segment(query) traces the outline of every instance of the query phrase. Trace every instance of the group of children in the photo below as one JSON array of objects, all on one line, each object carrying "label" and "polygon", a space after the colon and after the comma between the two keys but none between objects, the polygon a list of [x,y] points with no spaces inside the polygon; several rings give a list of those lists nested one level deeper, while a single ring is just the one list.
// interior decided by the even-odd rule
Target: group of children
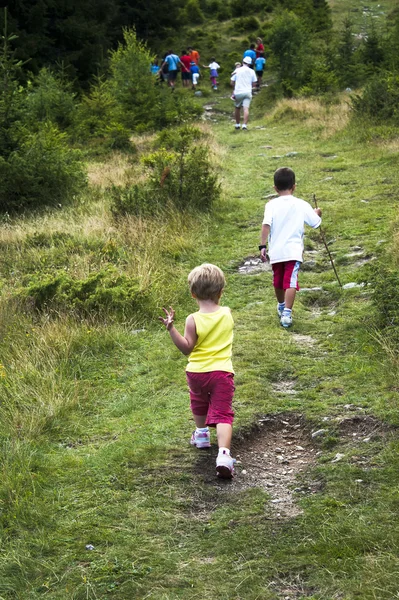
[{"label": "group of children", "polygon": [[[234,372],[231,360],[234,322],[230,309],[219,304],[225,285],[225,277],[220,268],[207,262],[193,269],[188,276],[188,283],[192,297],[196,300],[199,310],[187,317],[183,336],[174,327],[175,310],[162,308],[166,316],[160,318],[177,348],[189,357],[186,374],[190,395],[190,404],[196,427],[191,437],[191,444],[199,449],[210,448],[210,427],[215,427],[219,449],[216,461],[216,473],[219,478],[230,479],[234,476],[234,460],[230,454],[234,413],[232,406],[234,391]],[[277,196],[266,204],[261,234],[260,255],[262,261],[270,261],[273,271],[273,285],[278,303],[277,310],[281,325],[285,328],[292,326],[292,310],[298,285],[298,273],[303,257],[303,237],[305,224],[317,229],[321,223],[321,209],[313,209],[309,203],[293,196],[296,185],[294,172],[289,167],[280,167],[274,174],[274,186]]]},{"label": "group of children", "polygon": [[[191,84],[193,90],[196,90],[200,76],[200,53],[189,46],[187,50],[183,49],[180,56],[174,54],[172,50],[166,53],[160,66],[157,58],[151,64],[151,72],[158,77],[161,82],[167,81],[170,88],[174,89],[178,71],[181,70],[182,86],[187,87]],[[266,61],[264,57],[264,47],[261,38],[257,38],[257,45],[251,44],[250,48],[244,52],[243,59],[249,66],[255,70],[257,77],[257,88],[259,89],[261,84],[264,68]],[[218,79],[220,66],[214,56],[208,65],[201,65],[205,69],[209,69],[209,74],[211,86],[214,90],[218,90]],[[242,66],[242,62],[236,62],[232,76],[236,74],[237,69]],[[251,58],[251,63],[247,58]]]}]

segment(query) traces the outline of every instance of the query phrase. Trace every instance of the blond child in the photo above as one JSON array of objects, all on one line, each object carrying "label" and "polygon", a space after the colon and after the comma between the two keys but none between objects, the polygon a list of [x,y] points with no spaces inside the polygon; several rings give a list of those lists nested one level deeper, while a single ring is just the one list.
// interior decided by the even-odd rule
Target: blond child
[{"label": "blond child", "polygon": [[180,351],[189,357],[186,369],[186,375],[190,393],[190,404],[196,428],[192,435],[190,443],[198,448],[210,448],[210,427],[216,428],[219,451],[216,462],[216,473],[218,477],[229,479],[234,476],[234,460],[230,455],[234,412],[232,406],[234,391],[234,373],[231,360],[234,322],[229,307],[220,307],[219,303],[225,284],[225,278],[221,269],[214,265],[206,263],[193,269],[187,278],[192,297],[196,300],[199,310],[186,318],[184,335],[180,334],[174,326],[175,311],[171,306],[169,310],[163,308],[166,318],[158,317],[168,331],[173,342]]}]

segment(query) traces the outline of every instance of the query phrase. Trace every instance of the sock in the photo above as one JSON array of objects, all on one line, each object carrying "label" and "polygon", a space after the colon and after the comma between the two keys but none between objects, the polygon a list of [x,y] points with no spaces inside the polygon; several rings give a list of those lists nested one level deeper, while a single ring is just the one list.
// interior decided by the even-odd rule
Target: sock
[{"label": "sock", "polygon": [[285,308],[285,302],[280,303],[279,301],[278,304],[278,310],[283,311]]},{"label": "sock", "polygon": [[209,428],[208,427],[200,428],[197,427],[196,429],[196,433],[207,433],[209,432]]},{"label": "sock", "polygon": [[219,454],[225,454],[230,455],[230,450],[227,448],[223,447],[219,447]]},{"label": "sock", "polygon": [[292,309],[284,308],[283,312],[283,316],[291,316],[292,312]]}]

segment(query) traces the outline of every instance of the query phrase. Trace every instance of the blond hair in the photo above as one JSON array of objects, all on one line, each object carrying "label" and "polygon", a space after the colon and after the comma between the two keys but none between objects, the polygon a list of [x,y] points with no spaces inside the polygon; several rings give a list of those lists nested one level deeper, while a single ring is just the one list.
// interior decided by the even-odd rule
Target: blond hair
[{"label": "blond hair", "polygon": [[218,301],[226,283],[223,271],[218,267],[209,263],[205,263],[194,268],[188,275],[188,281],[191,293],[199,300],[212,300],[216,302]]}]

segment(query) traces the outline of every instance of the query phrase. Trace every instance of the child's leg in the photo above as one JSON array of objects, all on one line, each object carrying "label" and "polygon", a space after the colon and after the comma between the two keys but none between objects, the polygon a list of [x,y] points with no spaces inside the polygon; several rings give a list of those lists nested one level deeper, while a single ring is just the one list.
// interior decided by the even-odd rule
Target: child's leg
[{"label": "child's leg", "polygon": [[218,423],[216,426],[218,445],[219,448],[224,448],[230,450],[231,446],[232,434],[233,429],[231,424],[227,423]]},{"label": "child's leg", "polygon": [[240,125],[240,120],[241,110],[240,108],[235,107],[235,116],[236,124]]},{"label": "child's leg", "polygon": [[275,263],[272,265],[273,275],[273,284],[276,297],[278,301],[279,306],[279,310],[282,311],[285,305],[284,275],[284,263]]},{"label": "child's leg", "polygon": [[285,290],[284,302],[285,300],[285,308],[292,310],[296,295],[296,288],[289,288]]},{"label": "child's leg", "polygon": [[196,426],[196,430],[192,434],[190,443],[198,448],[210,448],[210,436],[209,429],[206,424],[207,416],[209,405],[209,392],[207,389],[206,373],[191,373],[187,372],[186,375],[190,393],[190,403],[191,409]]},{"label": "child's leg", "polygon": [[285,305],[286,309],[291,310],[293,306],[295,300],[296,292],[299,288],[298,283],[298,276],[299,270],[301,263],[298,261],[287,261],[289,262],[283,263],[284,267],[283,285],[282,286],[285,290]]},{"label": "child's leg", "polygon": [[197,415],[193,413],[193,417],[197,428],[201,429],[206,427],[206,424],[207,414],[201,415]]},{"label": "child's leg", "polygon": [[290,327],[292,324],[292,308],[295,300],[296,292],[299,289],[298,284],[298,274],[301,262],[297,261],[289,261],[284,264],[284,277],[283,286],[285,290],[285,305],[280,322],[283,327]]},{"label": "child's leg", "polygon": [[281,288],[274,288],[275,290],[276,299],[277,299],[279,303],[285,303],[285,290]]},{"label": "child's leg", "polygon": [[232,429],[234,414],[232,407],[232,401],[234,393],[234,375],[231,373],[216,371],[212,373],[213,385],[210,395],[210,404],[208,412],[207,422],[211,425],[216,424],[217,435],[219,451],[216,461],[216,473],[219,478],[230,479],[234,476],[234,459],[230,456],[230,451],[232,435]]}]

